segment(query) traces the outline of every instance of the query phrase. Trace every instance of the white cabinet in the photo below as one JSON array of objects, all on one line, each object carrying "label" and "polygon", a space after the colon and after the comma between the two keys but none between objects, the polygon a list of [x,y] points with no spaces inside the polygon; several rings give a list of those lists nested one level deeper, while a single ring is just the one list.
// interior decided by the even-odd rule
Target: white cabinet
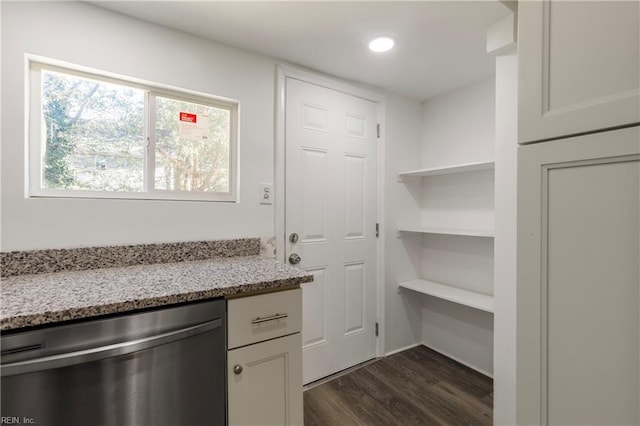
[{"label": "white cabinet", "polygon": [[519,30],[519,83],[518,140],[521,144],[627,125],[640,122],[640,1],[578,1],[546,0],[519,2],[518,20]]},{"label": "white cabinet", "polygon": [[517,344],[517,424],[640,424],[640,126],[640,3],[636,1],[589,2],[585,1],[567,1],[519,2],[519,143],[559,139],[520,147],[518,155]]},{"label": "white cabinet", "polygon": [[[432,262],[441,265],[450,264],[442,282],[432,279],[433,271],[427,267],[419,278],[399,283],[399,287],[487,312],[493,312],[492,283],[478,286],[456,282],[455,275],[481,274],[482,265],[474,264],[477,270],[465,272],[469,265],[466,261],[493,256],[493,197],[494,191],[493,162],[483,162],[409,171],[398,174],[400,181],[408,185],[419,184],[421,193],[421,210],[419,223],[399,224],[398,231],[400,237],[409,234],[425,235],[425,244],[422,249],[428,259],[424,263]],[[490,244],[478,244],[470,241],[454,244],[450,241],[460,241],[460,237],[491,240]],[[438,247],[429,247],[430,238],[442,242],[441,237],[451,240]],[[429,259],[436,256],[442,256],[437,259]],[[492,269],[492,261],[487,268]]]},{"label": "white cabinet", "polygon": [[517,337],[517,424],[640,424],[640,126],[519,147]]},{"label": "white cabinet", "polygon": [[227,359],[228,411],[229,425],[303,425],[301,314],[302,308],[301,289],[288,290],[228,300],[228,348]]},{"label": "white cabinet", "polygon": [[302,386],[301,374],[302,368],[301,333],[296,334],[236,349],[228,351],[228,371],[229,425],[303,425]]}]

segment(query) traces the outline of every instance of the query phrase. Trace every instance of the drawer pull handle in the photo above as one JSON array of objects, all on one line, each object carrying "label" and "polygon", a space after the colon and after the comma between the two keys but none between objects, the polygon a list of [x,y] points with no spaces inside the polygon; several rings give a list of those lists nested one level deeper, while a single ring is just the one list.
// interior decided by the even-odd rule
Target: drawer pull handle
[{"label": "drawer pull handle", "polygon": [[280,314],[276,313],[276,314],[266,317],[262,318],[258,317],[253,320],[252,319],[252,324],[258,324],[270,321],[282,319],[288,317],[288,314],[284,313],[285,314]]}]

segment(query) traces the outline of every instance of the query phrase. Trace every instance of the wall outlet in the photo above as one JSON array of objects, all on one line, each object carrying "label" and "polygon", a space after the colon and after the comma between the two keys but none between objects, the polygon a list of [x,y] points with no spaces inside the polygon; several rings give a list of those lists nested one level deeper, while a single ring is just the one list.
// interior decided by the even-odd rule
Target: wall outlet
[{"label": "wall outlet", "polygon": [[274,195],[273,188],[273,184],[268,184],[260,183],[259,186],[259,204],[264,204],[269,205],[273,204]]}]

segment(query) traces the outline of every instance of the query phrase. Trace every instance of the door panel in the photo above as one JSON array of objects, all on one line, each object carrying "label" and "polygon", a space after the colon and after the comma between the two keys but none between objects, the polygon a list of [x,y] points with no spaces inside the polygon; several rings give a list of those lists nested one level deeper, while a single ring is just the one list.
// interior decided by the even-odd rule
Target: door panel
[{"label": "door panel", "polygon": [[327,293],[326,268],[321,268],[317,269],[306,269],[314,275],[313,286],[308,286],[304,287],[303,296],[303,311],[304,315],[302,335],[303,335],[303,349],[318,344],[326,343],[327,303]]},{"label": "door panel", "polygon": [[327,151],[302,147],[301,152],[302,165],[304,172],[301,177],[304,190],[302,193],[302,207],[303,211],[302,216],[302,242],[322,241],[326,241],[328,220],[327,215],[327,199],[329,195],[329,188],[325,184],[326,177],[329,172],[328,155]]},{"label": "door panel", "polygon": [[367,158],[346,153],[345,158],[346,179],[345,186],[345,238],[364,238],[365,200],[365,162]]},{"label": "door panel", "polygon": [[345,265],[345,295],[344,312],[345,320],[344,335],[364,331],[364,320],[365,286],[364,263],[353,264]]},{"label": "door panel", "polygon": [[346,114],[345,119],[346,124],[346,128],[345,135],[350,136],[356,137],[365,138],[366,117],[358,116],[351,114]]},{"label": "door panel", "polygon": [[329,110],[321,106],[308,104],[303,102],[301,106],[303,113],[302,127],[306,129],[317,130],[328,132],[329,116]]},{"label": "door panel", "polygon": [[286,79],[285,153],[286,157],[285,200],[285,227],[287,236],[295,232],[301,236],[297,243],[286,242],[286,259],[292,253],[297,253],[302,259],[298,267],[314,273],[315,282],[302,285],[304,314],[303,336],[304,382],[308,383],[361,362],[375,357],[375,337],[377,274],[377,242],[374,231],[377,218],[377,103],[290,78]]},{"label": "door panel", "polygon": [[518,263],[518,348],[517,352],[518,396],[518,424],[640,424],[640,131],[637,127],[523,147],[519,150]]}]

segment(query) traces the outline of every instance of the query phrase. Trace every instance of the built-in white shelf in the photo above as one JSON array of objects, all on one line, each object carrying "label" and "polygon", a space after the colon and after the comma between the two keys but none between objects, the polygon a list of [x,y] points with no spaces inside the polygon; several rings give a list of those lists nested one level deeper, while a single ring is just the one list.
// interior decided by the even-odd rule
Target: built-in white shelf
[{"label": "built-in white shelf", "polygon": [[416,178],[439,175],[462,173],[491,170],[495,169],[495,163],[493,162],[485,162],[471,163],[424,169],[402,172],[398,173],[398,178],[401,180],[405,178]]},{"label": "built-in white shelf", "polygon": [[494,313],[494,300],[492,296],[471,291],[444,284],[439,283],[422,279],[400,282],[398,286],[404,288],[459,304],[467,306],[487,312]]},{"label": "built-in white shelf", "polygon": [[419,233],[431,234],[454,235],[464,236],[481,237],[494,238],[494,231],[492,230],[457,229],[447,228],[439,228],[420,226],[401,226],[398,228],[398,232]]}]

